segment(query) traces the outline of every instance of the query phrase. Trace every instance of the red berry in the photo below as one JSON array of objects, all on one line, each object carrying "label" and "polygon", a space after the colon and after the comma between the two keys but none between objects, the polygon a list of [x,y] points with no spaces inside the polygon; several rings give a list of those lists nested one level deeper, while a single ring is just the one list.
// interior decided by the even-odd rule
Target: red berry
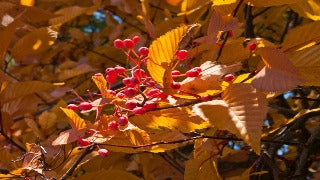
[{"label": "red berry", "polygon": [[125,86],[131,85],[131,78],[130,77],[126,77],[128,78],[125,78],[122,80],[123,84],[127,85]]},{"label": "red berry", "polygon": [[109,84],[112,84],[116,81],[117,77],[118,76],[114,76],[108,75],[107,74],[106,79]]},{"label": "red berry", "polygon": [[95,132],[95,130],[94,129],[90,129],[85,132],[87,135],[92,136]]},{"label": "red berry", "polygon": [[118,122],[119,125],[124,126],[128,124],[128,118],[126,116],[122,116],[120,117],[119,117],[117,122]]},{"label": "red berry", "polygon": [[78,106],[74,104],[71,104],[67,105],[67,108],[72,110],[75,111],[78,109]]},{"label": "red berry", "polygon": [[173,70],[171,74],[174,76],[175,75],[180,75],[181,74],[180,71],[176,70]]},{"label": "red berry", "polygon": [[117,76],[118,74],[115,68],[108,68],[105,70],[105,74],[111,76]]},{"label": "red berry", "polygon": [[94,74],[94,76],[103,76],[103,74],[101,73],[98,73]]},{"label": "red berry", "polygon": [[188,77],[195,77],[199,76],[199,72],[197,71],[198,70],[192,69],[188,71],[184,74]]},{"label": "red berry", "polygon": [[116,98],[117,97],[121,99],[123,99],[125,96],[125,94],[124,94],[120,92],[116,94]]},{"label": "red berry", "polygon": [[135,96],[136,93],[136,89],[129,87],[124,90],[124,94],[128,97],[132,97]]},{"label": "red berry", "polygon": [[130,81],[131,85],[135,85],[139,84],[139,82],[138,78],[134,77],[132,77],[131,79],[130,77]]},{"label": "red berry", "polygon": [[112,90],[107,90],[108,93],[114,96],[116,96],[116,92]]},{"label": "red berry", "polygon": [[123,74],[125,72],[125,68],[121,66],[117,66],[114,68],[118,74]]},{"label": "red berry", "polygon": [[140,41],[140,37],[138,36],[134,36],[132,39],[132,40],[134,43],[135,44],[139,42]]},{"label": "red berry", "polygon": [[219,42],[214,43],[219,47],[221,47],[223,45]]},{"label": "red berry", "polygon": [[139,54],[143,56],[147,56],[149,53],[149,49],[146,47],[140,47],[138,51]]},{"label": "red berry", "polygon": [[114,47],[120,49],[124,48],[124,46],[125,46],[123,41],[119,39],[118,39],[114,40],[113,44],[114,42]]},{"label": "red berry", "polygon": [[155,98],[159,96],[161,93],[162,92],[158,89],[150,89],[152,90],[148,91],[146,95],[151,98]]},{"label": "red berry", "polygon": [[234,32],[235,31],[231,30],[229,32],[229,36],[231,39],[234,35]]},{"label": "red berry", "polygon": [[118,127],[119,125],[117,121],[113,121],[108,124],[108,129],[111,130],[118,130]]},{"label": "red berry", "polygon": [[90,145],[90,141],[86,139],[78,139],[77,142],[78,146],[83,146],[81,147],[86,146]]},{"label": "red berry", "polygon": [[29,177],[24,177],[24,180],[31,180],[31,178]]},{"label": "red berry", "polygon": [[162,99],[162,100],[166,100],[168,97],[169,96],[165,93],[163,92],[162,91],[158,97]]},{"label": "red berry", "polygon": [[193,69],[200,73],[202,72],[202,69],[199,67],[194,67],[196,68],[191,68]]},{"label": "red berry", "polygon": [[178,51],[177,51],[175,55],[176,55],[177,59],[181,61],[181,60],[185,60],[188,55],[188,51],[186,50],[180,50]]},{"label": "red berry", "polygon": [[181,85],[179,82],[173,82],[171,85],[172,88],[175,89],[180,89]]},{"label": "red berry", "polygon": [[137,107],[138,102],[135,100],[128,100],[125,104],[125,106],[126,108],[131,110],[135,108],[136,107]]},{"label": "red berry", "polygon": [[152,101],[148,101],[143,105],[143,109],[144,108],[147,110],[153,110],[157,108],[157,103]]},{"label": "red berry", "polygon": [[140,115],[145,113],[147,111],[142,107],[138,107],[134,108],[132,112],[136,115]]},{"label": "red berry", "polygon": [[98,153],[101,157],[105,157],[109,156],[110,152],[108,150],[104,149],[100,149],[99,148]]},{"label": "red berry", "polygon": [[212,100],[212,96],[211,96],[207,94],[201,97],[202,102],[203,101],[208,101]]},{"label": "red berry", "polygon": [[257,45],[255,43],[251,43],[248,45],[248,49],[251,51],[254,51],[256,49]]},{"label": "red berry", "polygon": [[92,105],[91,103],[87,102],[83,102],[81,103],[80,103],[78,107],[80,109],[78,110],[84,111],[91,110],[93,106]]},{"label": "red berry", "polygon": [[151,80],[147,82],[146,81],[146,85],[149,87],[154,87],[156,84],[156,82],[152,80]]},{"label": "red berry", "polygon": [[226,74],[228,75],[224,76],[223,80],[227,82],[230,82],[234,80],[235,78],[235,76],[231,74]]},{"label": "red berry", "polygon": [[134,47],[134,43],[133,40],[129,39],[125,39],[123,42],[125,47],[128,49],[132,49]]},{"label": "red berry", "polygon": [[145,71],[142,69],[136,69],[136,71],[135,69],[133,73],[134,77],[144,77],[145,75]]}]

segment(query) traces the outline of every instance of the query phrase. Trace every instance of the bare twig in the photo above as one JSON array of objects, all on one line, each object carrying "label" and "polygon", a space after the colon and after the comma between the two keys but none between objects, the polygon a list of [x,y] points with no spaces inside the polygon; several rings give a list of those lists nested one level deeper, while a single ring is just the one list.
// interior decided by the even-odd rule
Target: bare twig
[{"label": "bare twig", "polygon": [[[230,32],[225,32],[223,35],[225,34],[225,38],[222,43],[217,53],[215,60],[215,62],[219,62],[219,58],[220,58],[224,47],[229,37]],[[233,12],[232,15],[234,17],[235,17],[238,11],[244,0],[240,0]]]},{"label": "bare twig", "polygon": [[65,180],[70,176],[72,175],[74,171],[81,162],[85,157],[87,155],[91,153],[95,148],[95,144],[92,144],[86,148],[85,149],[81,155],[79,157],[72,165],[67,171],[60,179],[61,180]]},{"label": "bare twig", "polygon": [[303,175],[303,171],[304,173],[306,166],[308,156],[309,157],[311,149],[313,145],[317,138],[317,137],[320,133],[320,126],[318,126],[312,133],[306,143],[301,153],[300,154],[298,161],[295,163],[297,163],[296,170],[294,176],[298,176]]},{"label": "bare twig", "polygon": [[254,15],[253,14],[253,18],[255,18],[259,16],[268,11],[271,7],[268,7],[259,12]]}]

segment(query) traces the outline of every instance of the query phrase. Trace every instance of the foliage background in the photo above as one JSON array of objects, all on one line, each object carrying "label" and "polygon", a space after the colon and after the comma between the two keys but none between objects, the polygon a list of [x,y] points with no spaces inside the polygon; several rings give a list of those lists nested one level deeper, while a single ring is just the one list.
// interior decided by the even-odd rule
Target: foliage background
[{"label": "foliage background", "polygon": [[[113,47],[113,40],[120,38],[124,39],[139,35],[141,39],[137,47],[150,45],[154,40],[177,27],[197,23],[201,25],[192,36],[192,42],[188,47],[190,51],[190,58],[179,66],[179,70],[184,71],[208,61],[215,61],[219,56],[219,64],[232,65],[242,62],[244,66],[235,74],[242,80],[249,76],[249,82],[256,70],[261,70],[265,63],[283,70],[269,78],[274,78],[272,82],[259,88],[266,91],[268,103],[268,112],[262,127],[261,152],[255,152],[239,138],[212,126],[204,128],[193,128],[182,130],[185,124],[174,124],[168,128],[180,126],[181,132],[165,132],[153,138],[152,143],[157,142],[163,143],[162,150],[157,153],[150,153],[151,149],[136,150],[132,148],[108,147],[112,153],[108,158],[98,157],[96,152],[89,153],[72,174],[77,179],[115,177],[122,179],[218,179],[223,178],[248,179],[250,174],[252,179],[292,179],[319,178],[319,109],[320,61],[319,56],[320,0],[202,0],[84,0],[78,1],[56,0],[1,0],[0,5],[1,23],[0,28],[0,68],[1,142],[0,157],[1,177],[25,177],[60,178],[81,155],[84,150],[79,150],[73,142],[63,146],[51,146],[52,141],[63,131],[69,129],[68,118],[60,108],[79,99],[69,92],[73,89],[86,98],[87,90],[94,92],[98,91],[91,79],[92,75],[98,72],[104,72],[105,68],[118,65],[129,66],[126,56],[119,50]],[[253,55],[246,47],[249,41],[261,43],[268,47],[278,48],[291,62],[297,72],[288,75],[283,73],[291,65],[278,63],[285,61],[272,56],[273,62],[267,62],[260,57],[264,54]],[[201,37],[214,37],[214,33],[210,27],[211,17],[215,12],[223,17],[218,30],[227,32],[220,35],[222,46],[215,45],[215,40],[206,39],[212,44],[195,40]],[[48,163],[28,161],[24,151],[39,152],[39,145],[44,147],[52,157],[46,157]],[[84,119],[93,121],[96,117],[94,113],[81,114]],[[240,22],[231,27],[229,20],[232,15]],[[297,83],[298,75],[304,79],[304,83]],[[232,29],[235,36],[226,39]],[[110,114],[112,106],[103,111]],[[179,143],[165,143],[171,140]],[[121,87],[120,83],[113,88]],[[229,123],[222,122],[225,127]],[[266,53],[273,54],[274,50]],[[255,139],[253,144],[260,140]]]}]

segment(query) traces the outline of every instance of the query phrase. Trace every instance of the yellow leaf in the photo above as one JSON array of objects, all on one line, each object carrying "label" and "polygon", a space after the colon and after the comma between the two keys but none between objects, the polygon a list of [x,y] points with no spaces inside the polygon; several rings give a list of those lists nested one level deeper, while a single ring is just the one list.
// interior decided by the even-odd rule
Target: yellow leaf
[{"label": "yellow leaf", "polygon": [[218,180],[222,179],[220,175],[219,174],[216,161],[212,156],[211,158],[211,154],[207,153],[201,153],[200,156],[194,159],[191,159],[186,162],[184,177],[185,180],[191,180],[202,179],[200,180],[211,179]]},{"label": "yellow leaf", "polygon": [[210,2],[211,4],[211,0],[200,0],[202,1],[195,0],[183,0],[181,4],[181,13],[177,14],[179,15],[177,16],[188,15],[200,9],[205,6],[207,6]]},{"label": "yellow leaf", "polygon": [[144,131],[138,128],[133,128],[128,131],[125,131],[125,132],[132,144],[137,146],[141,145],[150,144],[150,138],[148,134]]},{"label": "yellow leaf", "polygon": [[55,113],[46,111],[44,112],[38,117],[39,119],[39,124],[41,127],[41,128],[45,130],[54,127],[54,126],[57,122],[57,115]]},{"label": "yellow leaf", "polygon": [[73,128],[68,130],[67,130],[60,133],[59,135],[52,143],[53,146],[61,145],[65,145],[66,144],[71,143],[79,139],[80,138],[82,138],[85,134],[85,133],[84,129],[80,130],[79,131]]},{"label": "yellow leaf", "polygon": [[177,6],[182,0],[166,0],[167,3],[173,6]]},{"label": "yellow leaf", "polygon": [[49,20],[49,24],[52,25],[63,24],[70,21],[79,16],[86,13],[88,10],[88,8],[84,7],[74,6],[70,6],[72,7],[68,7],[61,9],[60,9],[54,13],[59,16],[54,18],[53,18]]},{"label": "yellow leaf", "polygon": [[237,0],[212,0],[213,6],[226,5],[235,3]]},{"label": "yellow leaf", "polygon": [[60,81],[64,81],[66,80],[80,75],[83,74],[94,71],[98,70],[97,69],[90,66],[91,65],[85,64],[80,64],[75,67],[74,68],[65,70],[58,74],[58,80]]},{"label": "yellow leaf", "polygon": [[320,1],[318,0],[299,0],[298,2],[294,4],[290,4],[290,7],[301,16],[303,16],[310,19],[315,20],[313,21],[320,20]]},{"label": "yellow leaf", "polygon": [[80,176],[76,178],[73,179],[76,180],[82,180],[93,179],[95,180],[104,179],[107,177],[112,177],[115,179],[123,180],[121,179],[130,180],[140,180],[139,178],[128,172],[127,171],[114,169],[108,170],[103,169],[101,170],[89,173],[87,173],[84,175]]},{"label": "yellow leaf", "polygon": [[151,111],[146,113],[142,115],[133,116],[129,118],[129,121],[133,124],[142,129],[147,128],[159,130],[160,129],[166,130],[167,129],[171,131],[191,132],[197,129],[201,129],[205,128],[209,126],[209,122],[204,122],[200,117],[190,115],[191,113],[189,107],[180,107],[178,108],[173,108],[154,111]]},{"label": "yellow leaf", "polygon": [[181,82],[181,89],[185,90],[185,91],[194,93],[196,94],[205,92],[209,90],[221,90],[222,77],[227,74],[232,73],[239,71],[242,67],[243,66],[239,63],[232,65],[228,66],[224,65],[215,65],[212,61],[208,61],[204,63],[199,67],[202,69],[201,76],[195,77],[190,78],[190,77],[187,78]]},{"label": "yellow leaf", "polygon": [[13,48],[12,49],[12,57],[14,57],[16,61],[23,61],[26,56],[33,55],[46,51],[51,45],[49,45],[50,40],[51,41],[55,41],[57,37],[57,32],[53,30],[49,27],[43,27],[45,28],[41,28],[34,30],[23,37],[17,42],[15,44]]},{"label": "yellow leaf", "polygon": [[26,6],[34,6],[35,0],[20,0],[20,4]]},{"label": "yellow leaf", "polygon": [[261,7],[280,6],[281,5],[292,4],[296,3],[301,0],[245,0],[246,3],[252,6]]},{"label": "yellow leaf", "polygon": [[106,79],[102,76],[98,76],[94,75],[96,76],[92,76],[92,79],[98,88],[100,92],[101,93],[103,98],[114,98],[116,97],[111,94],[107,92],[107,83]]},{"label": "yellow leaf", "polygon": [[282,46],[282,50],[285,52],[292,51],[300,48],[312,42],[319,42],[320,40],[320,34],[318,33],[320,30],[320,21],[314,21],[316,22],[311,22],[298,27],[291,30],[286,36],[281,46]]},{"label": "yellow leaf", "polygon": [[298,69],[300,73],[306,81],[305,85],[312,86],[320,86],[320,80],[319,82],[320,76],[320,46],[316,45],[318,46],[314,46],[298,51],[291,52],[287,54],[290,59],[292,62]]},{"label": "yellow leaf", "polygon": [[76,113],[72,110],[65,108],[61,108],[65,114],[66,114],[69,119],[69,123],[73,129],[80,130],[85,128],[86,126],[85,120],[83,119]]},{"label": "yellow leaf", "polygon": [[166,69],[172,68],[173,64],[173,60],[175,56],[175,52],[178,50],[180,41],[182,41],[186,34],[197,25],[192,25],[190,26],[182,26],[171,31],[162,36],[156,40],[152,43],[149,49],[149,59],[147,63],[147,68],[149,72],[153,79],[161,85],[163,86],[164,80],[163,80],[165,73]]},{"label": "yellow leaf", "polygon": [[222,100],[215,100],[207,102],[200,103],[195,105],[193,109],[194,112],[205,120],[209,120],[212,124],[218,128],[227,130],[241,138],[253,148],[256,153],[260,154],[260,139],[261,137],[263,120],[265,119],[267,111],[267,103],[265,95],[258,91],[249,84],[231,84],[225,91],[222,95]]},{"label": "yellow leaf", "polygon": [[54,88],[55,87],[51,84],[46,82],[36,81],[24,81],[26,82],[22,82],[12,83],[10,84],[1,92],[0,97],[0,101],[4,103],[15,99],[21,97],[37,92],[46,91]]}]

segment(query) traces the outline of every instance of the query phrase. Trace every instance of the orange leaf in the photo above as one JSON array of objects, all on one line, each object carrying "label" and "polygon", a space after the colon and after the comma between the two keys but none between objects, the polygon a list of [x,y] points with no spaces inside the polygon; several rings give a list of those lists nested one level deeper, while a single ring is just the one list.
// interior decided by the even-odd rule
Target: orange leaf
[{"label": "orange leaf", "polygon": [[74,111],[66,108],[61,108],[67,116],[69,119],[69,123],[73,129],[80,130],[85,128],[86,127],[86,123],[85,123],[84,119],[83,119],[77,115]]}]

